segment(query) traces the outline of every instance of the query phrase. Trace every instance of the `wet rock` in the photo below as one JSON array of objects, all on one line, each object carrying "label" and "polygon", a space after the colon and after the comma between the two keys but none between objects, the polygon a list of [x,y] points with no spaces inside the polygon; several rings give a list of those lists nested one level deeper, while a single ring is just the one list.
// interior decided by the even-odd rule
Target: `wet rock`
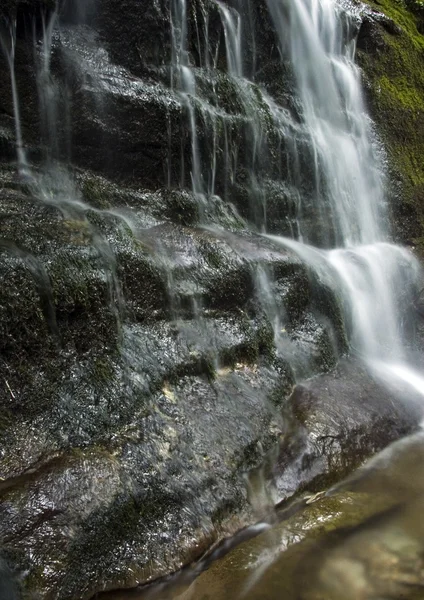
[{"label": "wet rock", "polygon": [[388,391],[383,382],[358,362],[342,361],[332,373],[314,378],[295,387],[289,401],[288,418],[293,420],[293,429],[289,428],[286,442],[282,444],[277,472],[277,487],[282,498],[290,496],[299,489],[319,489],[339,480],[369,456],[377,452],[393,441],[417,428],[421,418],[423,409],[420,394],[393,386]]},{"label": "wet rock", "polygon": [[[142,7],[135,0],[126,0],[119,8],[113,0],[99,0],[97,8],[97,16],[96,23],[115,61],[130,68],[134,73],[141,74],[146,67],[169,64],[171,51],[170,8],[170,1],[162,0],[151,4],[148,8]],[[120,42],[116,36],[116,32],[120,32]]]},{"label": "wet rock", "polygon": [[23,14],[33,14],[37,11],[39,11],[42,9],[53,10],[56,4],[54,0],[4,0],[1,7],[1,13],[7,16],[11,15],[16,14],[17,11]]},{"label": "wet rock", "polygon": [[[421,508],[423,499],[421,459],[423,454],[423,435],[419,434],[393,445],[342,484],[318,499],[311,498],[286,508],[275,516],[282,521],[254,539],[243,543],[215,562],[186,590],[188,577],[176,577],[173,585],[151,590],[139,597],[168,599],[175,597],[226,600],[230,588],[235,596],[244,595],[251,600],[262,599],[273,599],[282,595],[288,599],[315,600],[339,598],[373,600],[381,598],[416,600],[422,596],[423,576]],[[126,595],[115,595],[116,600],[124,600]]]},{"label": "wet rock", "polygon": [[[264,422],[270,422],[272,414],[263,401],[272,388],[269,384],[274,378],[271,371],[240,367],[219,375],[212,385],[202,377],[183,377],[175,384],[167,384],[146,406],[140,406],[129,423],[117,427],[108,442],[99,443],[95,448],[61,452],[25,475],[4,482],[0,491],[2,497],[1,512],[2,545],[6,555],[24,570],[28,569],[24,579],[24,590],[41,593],[47,598],[87,598],[100,589],[131,586],[177,569],[194,557],[225,531],[225,520],[228,528],[239,527],[248,516],[242,473],[246,466],[256,464],[274,437],[269,434],[262,436]],[[234,431],[234,419],[241,425]]]},{"label": "wet rock", "polygon": [[374,19],[372,15],[364,17],[358,37],[357,48],[371,54],[383,51],[385,47],[385,42],[383,34],[377,20]]},{"label": "wet rock", "polygon": [[168,169],[173,161],[179,160],[184,147],[184,138],[189,144],[188,133],[185,127],[185,114],[177,95],[159,83],[141,79],[124,68],[121,63],[115,63],[100,43],[98,33],[85,26],[65,27],[55,42],[56,71],[72,100],[69,117],[72,124],[73,153],[76,162],[85,168],[90,166],[117,179],[124,177],[142,180],[145,188],[166,184],[168,177]]},{"label": "wet rock", "polygon": [[[284,356],[276,356],[272,326],[257,301],[257,275],[261,268],[274,271],[278,300],[285,304],[294,340],[296,325],[312,313],[316,302],[306,270],[297,257],[260,236],[237,231],[235,216],[226,215],[234,227],[234,232],[203,230],[174,223],[174,202],[185,201],[190,207],[190,197],[177,191],[144,192],[133,188],[125,189],[84,171],[76,174],[82,193],[70,178],[39,172],[32,182],[18,182],[11,170],[3,172],[2,227],[0,270],[8,283],[0,293],[2,347],[0,403],[1,538],[6,557],[23,577],[24,596],[39,592],[47,598],[88,598],[100,589],[132,586],[177,569],[202,553],[212,542],[253,519],[245,488],[244,472],[259,465],[281,431],[279,412],[293,384],[293,374]],[[316,340],[311,329],[310,351]],[[56,194],[53,207],[48,192]]]},{"label": "wet rock", "polygon": [[392,19],[385,15],[384,13],[367,6],[361,12],[362,21],[357,38],[357,48],[371,54],[377,53],[383,51],[386,44],[383,31],[385,31],[392,35],[400,35],[402,31],[401,27],[395,23]]},{"label": "wet rock", "polygon": [[[245,227],[288,234],[296,226],[298,201],[311,204],[317,176],[310,139],[302,128],[302,115],[293,97],[294,77],[288,65],[281,66],[279,47],[265,2],[230,2],[246,15],[245,58],[252,66],[251,77],[275,97],[285,118],[276,125],[274,107],[260,87],[227,76],[224,35],[218,3],[202,0],[189,3],[188,48],[200,97],[192,99],[201,163],[215,165],[204,178],[205,194],[191,192],[192,133],[188,124],[188,100],[171,88],[171,37],[169,1],[152,2],[147,8],[136,1],[99,0],[89,25],[76,24],[76,12],[65,7],[52,41],[52,69],[48,79],[56,113],[54,152],[46,150],[52,131],[41,134],[34,55],[40,59],[41,26],[32,10],[22,9],[29,28],[19,26],[16,67],[25,147],[32,162],[32,176],[23,181],[13,174],[14,166],[1,166],[0,244],[0,294],[0,538],[5,556],[22,579],[23,596],[60,600],[84,599],[104,589],[133,587],[187,565],[215,541],[254,519],[245,488],[245,472],[260,466],[282,430],[281,410],[299,430],[288,445],[282,445],[278,484],[281,497],[295,493],[299,482],[314,488],[346,473],[361,459],[415,426],[417,413],[389,404],[381,388],[359,367],[345,368],[297,388],[286,406],[295,378],[331,370],[348,346],[336,295],[315,279],[295,255]],[[0,160],[14,163],[14,127],[8,66],[2,56],[0,70]],[[279,127],[283,122],[298,149],[299,164],[293,167]],[[307,232],[317,229],[318,220],[312,216]],[[208,41],[209,64],[202,43]],[[212,57],[217,71],[211,74]]]},{"label": "wet rock", "polygon": [[[19,96],[22,124],[23,142],[28,151],[35,152],[40,143],[39,113],[37,109],[37,91],[35,74],[33,68],[34,54],[32,46],[24,40],[20,40],[16,50],[15,67],[19,81]],[[0,76],[2,83],[0,91],[0,117],[3,142],[0,146],[0,162],[16,161],[16,136],[10,72],[7,60],[3,51],[0,51]],[[6,46],[10,45],[10,34],[6,29],[6,33],[2,33],[6,41]]]},{"label": "wet rock", "polygon": [[[56,63],[55,71],[72,98],[71,121],[73,125],[74,155],[76,162],[85,168],[90,167],[115,178],[131,178],[143,182],[143,186],[153,188],[168,182],[181,183],[181,174],[185,172],[184,186],[190,187],[191,133],[188,127],[187,100],[175,91],[169,90],[169,82],[166,77],[141,78],[113,61],[114,57],[99,45],[100,37],[88,27],[64,27],[59,38],[55,42]],[[245,82],[231,79],[223,72],[199,68],[194,71],[199,98],[190,100],[196,113],[196,132],[200,163],[203,167],[203,179],[206,187],[208,178],[214,181],[214,190],[228,200],[228,189],[231,172],[228,153],[235,153],[239,166],[249,170],[254,160],[261,174],[277,176],[285,166],[286,159],[281,136],[273,123],[269,108],[259,88]],[[252,137],[259,126],[267,133],[261,153],[252,154]],[[207,174],[211,164],[215,164],[213,173]]]}]

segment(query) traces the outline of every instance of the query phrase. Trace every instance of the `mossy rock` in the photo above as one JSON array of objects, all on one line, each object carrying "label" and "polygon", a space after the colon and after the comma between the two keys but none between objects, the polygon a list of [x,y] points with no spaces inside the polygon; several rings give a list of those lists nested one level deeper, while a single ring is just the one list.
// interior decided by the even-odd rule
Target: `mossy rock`
[{"label": "mossy rock", "polygon": [[[421,7],[419,2],[406,2],[391,0],[379,0],[367,3],[390,18],[394,26],[389,28],[382,23],[365,21],[364,27],[369,29],[368,35],[361,39],[358,52],[358,59],[366,78],[366,88],[373,116],[388,154],[391,179],[394,192],[393,197],[393,209],[397,238],[410,245],[417,244],[418,251],[422,255],[424,248],[421,241],[424,224],[424,163],[422,159],[424,152],[424,37],[420,24]],[[372,37],[377,40],[377,45],[372,42]]]}]

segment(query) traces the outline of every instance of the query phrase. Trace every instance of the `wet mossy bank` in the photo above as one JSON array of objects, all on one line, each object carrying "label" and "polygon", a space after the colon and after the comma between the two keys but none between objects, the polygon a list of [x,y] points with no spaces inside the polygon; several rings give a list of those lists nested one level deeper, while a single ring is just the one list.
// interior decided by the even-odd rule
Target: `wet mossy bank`
[{"label": "wet mossy bank", "polygon": [[[396,236],[402,242],[416,247],[421,257],[424,253],[424,8],[420,0],[378,0],[368,3],[372,10],[366,15],[359,35],[357,57],[365,75],[364,84],[371,111],[388,156],[391,208],[393,214]],[[382,19],[377,12],[385,14],[389,19]]]}]

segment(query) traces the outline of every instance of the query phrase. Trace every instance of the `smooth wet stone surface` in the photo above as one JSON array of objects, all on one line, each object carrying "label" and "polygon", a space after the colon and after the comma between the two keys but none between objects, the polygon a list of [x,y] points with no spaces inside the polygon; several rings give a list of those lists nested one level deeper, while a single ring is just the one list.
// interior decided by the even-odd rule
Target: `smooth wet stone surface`
[{"label": "smooth wet stone surface", "polygon": [[329,373],[312,378],[296,386],[288,401],[285,414],[289,424],[285,438],[282,443],[276,470],[276,482],[279,498],[285,499],[304,487],[319,490],[342,478],[363,461],[397,439],[416,429],[423,416],[424,404],[420,393],[404,385],[387,387],[384,380],[378,378],[360,362],[353,360],[344,360],[339,363],[336,368]]},{"label": "smooth wet stone surface", "polygon": [[236,231],[224,232],[173,223],[160,214],[147,228],[107,211],[99,212],[98,206],[135,202],[135,214],[145,214],[133,189],[116,196],[116,188],[93,177],[89,204],[71,206],[64,193],[56,207],[41,204],[7,174],[1,211],[4,231],[15,242],[1,244],[0,266],[9,283],[0,292],[3,321],[1,374],[8,383],[1,388],[1,437],[0,534],[5,555],[23,578],[24,597],[36,592],[49,600],[87,598],[104,589],[130,588],[173,572],[197,558],[214,543],[255,520],[246,489],[246,471],[259,467],[288,425],[297,421],[289,436],[295,447],[283,445],[276,473],[279,495],[271,488],[268,503],[293,494],[300,484],[318,486],[317,474],[333,481],[357,465],[358,461],[415,427],[418,421],[416,408],[395,403],[358,365],[347,366],[299,385],[287,403],[295,379],[289,364],[275,353],[273,334],[264,304],[261,272],[273,273],[273,288],[267,292],[286,308],[286,349],[304,375],[331,369],[336,361],[336,344],[328,343],[338,336],[343,347],[343,330],[333,296],[310,279],[299,257],[256,234]]},{"label": "smooth wet stone surface", "polygon": [[[338,318],[331,300],[311,285],[305,268],[296,256],[251,233],[213,231],[169,223],[163,214],[147,227],[114,213],[98,207],[137,201],[139,195],[132,190],[116,195],[116,188],[93,177],[91,187],[82,187],[91,203],[69,201],[70,188],[58,188],[57,206],[42,204],[32,183],[22,187],[8,170],[4,177],[4,194],[0,211],[6,240],[0,247],[0,269],[9,282],[1,291],[2,337],[1,440],[1,536],[4,554],[23,577],[24,595],[32,589],[48,598],[87,597],[106,588],[130,587],[179,569],[220,538],[255,520],[247,501],[245,471],[259,466],[281,432],[280,410],[293,385],[293,374],[287,362],[275,355],[272,330],[257,295],[258,271],[268,269],[274,273],[275,295],[287,308],[287,343],[291,345],[307,373],[330,368],[337,359],[333,348],[326,343],[331,329],[324,324],[314,329],[319,312]],[[134,215],[148,212],[135,205]]]},{"label": "smooth wet stone surface", "polygon": [[[424,533],[422,515],[424,499],[424,435],[420,433],[394,444],[377,456],[343,483],[330,490],[327,495],[309,505],[305,505],[291,517],[272,527],[254,539],[239,546],[223,558],[215,562],[186,591],[178,587],[129,596],[135,598],[194,600],[226,600],[230,597],[251,600],[274,600],[282,597],[288,600],[363,600],[398,599],[417,600],[422,597],[424,586]],[[116,600],[126,597],[115,595]]]}]

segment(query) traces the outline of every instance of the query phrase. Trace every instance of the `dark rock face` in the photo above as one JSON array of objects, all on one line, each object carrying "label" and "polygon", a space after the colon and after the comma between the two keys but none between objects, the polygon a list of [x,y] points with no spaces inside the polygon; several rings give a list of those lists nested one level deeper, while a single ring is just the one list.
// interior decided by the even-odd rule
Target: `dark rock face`
[{"label": "dark rock face", "polygon": [[[137,2],[133,0],[126,0],[118,5],[112,0],[100,0],[97,6],[97,16],[96,23],[110,51],[113,61],[126,67],[135,75],[145,74],[148,70],[158,66],[165,66],[170,64],[171,56],[170,6],[169,0],[161,0],[151,3],[141,11]],[[116,32],[120,33],[119,38]]]},{"label": "dark rock face", "polygon": [[[348,348],[338,298],[312,275],[293,252],[281,249],[257,231],[290,235],[295,225],[298,199],[295,180],[305,203],[313,203],[312,152],[303,136],[296,138],[299,162],[294,168],[260,84],[288,114],[294,131],[300,119],[290,66],[282,64],[265,1],[233,3],[246,14],[245,57],[254,84],[243,90],[226,73],[224,30],[216,3],[203,0],[189,2],[188,46],[203,99],[220,114],[214,122],[202,105],[194,109],[201,164],[216,163],[206,195],[191,192],[192,140],[187,103],[171,81],[170,2],[158,0],[140,8],[140,0],[64,3],[59,6],[60,30],[52,33],[49,77],[40,78],[42,25],[55,10],[51,3],[8,1],[1,11],[19,16],[15,68],[21,108],[24,145],[33,175],[16,174],[14,120],[9,68],[4,56],[0,57],[0,533],[2,555],[21,577],[22,597],[55,600],[87,599],[102,590],[132,587],[176,570],[202,554],[212,543],[254,519],[245,488],[245,473],[261,465],[289,422],[297,423],[292,447],[283,446],[277,474],[281,492],[294,493],[299,485],[342,476],[361,459],[416,425],[416,409],[394,408],[377,385],[356,366],[293,389],[294,381],[332,370]],[[0,584],[13,600],[16,585],[5,564],[0,561]],[[284,354],[276,349],[274,332],[276,314],[283,314]],[[55,110],[46,115],[40,108],[44,88],[53,96]],[[264,132],[260,148],[251,152],[254,127]],[[339,397],[355,396],[352,415]],[[214,59],[216,68],[205,68],[205,47]],[[313,237],[319,217],[306,224]],[[361,45],[368,50],[365,24]]]},{"label": "dark rock face", "polygon": [[[70,208],[43,205],[4,171],[3,179],[1,265],[4,286],[1,293],[1,372],[4,383],[1,393],[1,537],[4,556],[21,571],[25,571],[24,596],[37,590],[47,598],[88,598],[98,590],[130,586],[180,568],[218,538],[252,519],[247,503],[243,472],[258,465],[276,441],[281,427],[278,409],[294,384],[291,368],[275,356],[272,328],[257,299],[255,275],[259,267],[273,272],[276,290],[287,306],[288,332],[300,357],[311,356],[310,370],[330,369],[336,359],[335,349],[327,343],[332,331],[316,321],[318,315],[335,309],[315,291],[300,260],[259,237],[248,233],[214,233],[171,222],[176,209],[181,220],[180,203],[188,205],[188,221],[195,221],[188,194],[177,200],[171,191],[143,192],[121,189],[103,179],[81,175],[81,188],[94,208],[67,213]],[[134,235],[122,217],[94,209],[96,202],[107,205],[119,196],[121,206],[131,206],[145,228]],[[196,318],[196,305],[204,307],[202,319]]]},{"label": "dark rock face", "polygon": [[[27,590],[40,590],[46,598],[88,598],[98,590],[130,586],[177,569],[207,547],[226,530],[239,526],[246,503],[241,483],[234,476],[240,467],[255,463],[269,442],[262,435],[264,422],[270,420],[271,414],[264,401],[267,395],[278,383],[278,374],[270,369],[240,368],[220,375],[213,385],[201,375],[189,375],[179,378],[175,384],[165,384],[146,404],[140,390],[126,390],[126,400],[135,412],[127,423],[122,418],[124,396],[113,409],[106,388],[97,406],[87,405],[88,387],[84,391],[84,400],[67,396],[78,418],[67,425],[73,429],[69,436],[73,450],[50,452],[52,458],[39,464],[34,471],[9,482],[2,492],[2,532],[3,548],[11,559],[30,569],[24,583]],[[87,410],[104,413],[102,427],[95,447],[84,448],[83,438],[93,438],[93,420],[89,420]],[[54,434],[51,428],[44,441],[44,458]],[[133,330],[132,335],[147,345],[147,336]],[[145,353],[145,348],[130,347],[127,352]],[[117,425],[111,428],[104,419],[117,419]],[[63,418],[69,417],[69,407],[62,409]],[[60,434],[64,435],[67,424],[62,420]],[[30,553],[37,554],[37,562],[28,559]],[[41,419],[39,419],[39,434],[36,441],[40,444]],[[237,512],[234,523],[225,524]],[[240,425],[234,430],[233,422]],[[78,450],[78,437],[82,444]]]},{"label": "dark rock face", "polygon": [[288,403],[288,409],[292,423],[282,447],[278,466],[277,487],[282,498],[290,497],[296,489],[320,490],[340,480],[368,457],[382,449],[393,441],[415,429],[422,413],[421,395],[392,387],[390,391],[360,364],[352,361],[341,361],[332,373],[319,376],[295,387]]}]

